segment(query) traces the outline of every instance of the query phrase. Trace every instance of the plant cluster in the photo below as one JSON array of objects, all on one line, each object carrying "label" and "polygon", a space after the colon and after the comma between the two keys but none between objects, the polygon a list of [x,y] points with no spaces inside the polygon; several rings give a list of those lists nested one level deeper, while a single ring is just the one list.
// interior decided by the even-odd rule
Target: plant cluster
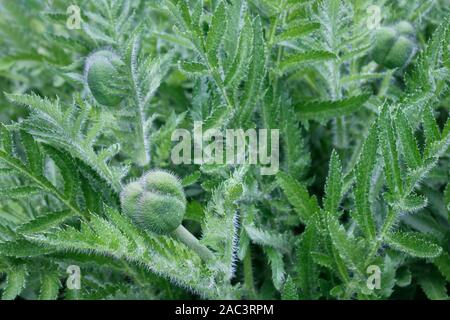
[{"label": "plant cluster", "polygon": [[[450,57],[450,3],[445,0],[402,1],[380,0],[47,0],[0,0],[0,294],[3,299],[376,299],[447,299],[450,280],[450,128],[449,113]],[[191,130],[199,120],[205,129],[279,129],[280,139],[280,171],[275,175],[262,175],[260,165],[234,164],[172,164],[172,133],[177,129]],[[75,289],[67,284],[72,266],[79,267],[81,286]],[[375,17],[370,8],[380,9]]]}]

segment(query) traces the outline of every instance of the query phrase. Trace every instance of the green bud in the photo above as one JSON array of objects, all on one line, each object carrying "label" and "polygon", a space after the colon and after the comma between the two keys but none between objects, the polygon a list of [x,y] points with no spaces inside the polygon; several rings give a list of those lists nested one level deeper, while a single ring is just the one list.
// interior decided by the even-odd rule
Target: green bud
[{"label": "green bud", "polygon": [[137,182],[133,182],[127,185],[122,192],[121,197],[122,211],[131,218],[134,223],[143,229],[152,232],[160,234],[167,234],[172,232],[181,225],[185,213],[186,205],[186,201],[182,186],[180,182],[176,177],[169,173],[161,170],[156,170],[148,173]]},{"label": "green bud", "polygon": [[121,202],[123,212],[135,212],[137,209],[137,204],[144,191],[143,187],[141,186],[140,182],[131,182],[126,186],[122,192],[121,197]]},{"label": "green bud", "polygon": [[408,64],[415,53],[416,49],[415,45],[413,44],[411,40],[401,35],[397,40],[389,53],[386,57],[384,64],[389,68],[402,67]]},{"label": "green bud", "polygon": [[185,212],[185,204],[179,200],[171,196],[163,195],[153,192],[145,192],[139,202],[137,209],[138,214],[134,217],[137,224],[153,232],[160,234],[165,234],[174,231],[182,222]]},{"label": "green bud", "polygon": [[186,206],[186,200],[183,188],[178,178],[168,172],[161,170],[147,172],[139,181],[129,183],[123,190],[121,194],[121,201],[122,211],[125,215],[129,216],[134,223],[144,230],[155,233],[167,235],[183,243],[198,254],[201,259],[208,261],[214,258],[214,254],[183,226],[182,221],[185,214]]},{"label": "green bud", "polygon": [[406,21],[401,21],[396,25],[396,29],[400,34],[408,37],[413,38],[415,37],[415,30],[413,26],[410,23]]},{"label": "green bud", "polygon": [[417,49],[414,37],[415,37],[415,31],[412,25],[409,22],[403,21],[392,27],[384,27],[379,29],[376,34],[375,45],[372,54],[374,59],[378,64],[391,69],[396,68],[403,68],[409,63],[416,53]]},{"label": "green bud", "polygon": [[146,190],[150,191],[155,190],[161,193],[170,195],[178,199],[180,202],[186,202],[184,193],[183,188],[180,182],[176,177],[169,173],[161,170],[156,171],[152,171],[146,174],[142,179],[142,180],[145,185]]},{"label": "green bud", "polygon": [[376,62],[380,64],[387,55],[394,44],[396,39],[397,32],[393,28],[385,27],[379,29],[376,34],[375,45],[373,51],[373,55]]},{"label": "green bud", "polygon": [[123,90],[120,86],[121,78],[120,68],[123,64],[119,57],[113,52],[106,50],[102,50],[91,55],[86,61],[85,76],[90,91],[97,102],[106,106],[116,106],[121,102],[123,94]]}]

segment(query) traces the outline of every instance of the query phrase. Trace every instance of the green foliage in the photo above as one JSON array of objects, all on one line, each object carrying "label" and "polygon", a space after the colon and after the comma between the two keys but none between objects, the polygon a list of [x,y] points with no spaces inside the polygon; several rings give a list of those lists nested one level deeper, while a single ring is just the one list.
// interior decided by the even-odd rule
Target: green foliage
[{"label": "green foliage", "polygon": [[[0,0],[0,294],[3,299],[285,299],[365,299],[412,298],[447,299],[450,279],[450,223],[449,150],[450,8],[448,1],[252,0],[125,0],[77,1],[81,14],[80,29],[67,26],[69,0]],[[174,164],[171,158],[173,130],[180,129],[192,132],[197,121],[206,129],[278,129],[280,138],[279,172],[268,176],[261,173],[262,164]],[[69,267],[80,267],[81,289],[71,289],[67,281]],[[379,5],[383,16],[379,28],[370,27],[369,5]],[[368,283],[372,270],[380,270],[381,288],[371,289]]]},{"label": "green foliage", "polygon": [[[424,258],[435,258],[441,256],[443,248],[433,241],[433,236],[415,232],[395,231],[398,227],[398,220],[402,214],[415,212],[426,207],[426,199],[414,194],[418,183],[437,162],[434,160],[440,153],[429,158],[422,156],[411,128],[401,109],[397,109],[396,128],[392,126],[391,111],[387,106],[382,106],[377,120],[378,126],[372,126],[365,141],[355,169],[356,181],[354,192],[356,207],[356,211],[352,216],[360,229],[361,233],[348,230],[340,223],[339,218],[342,214],[339,205],[344,195],[342,191],[342,169],[336,151],[332,152],[325,192],[323,210],[310,208],[306,208],[311,214],[315,212],[315,217],[305,224],[310,228],[314,228],[328,235],[322,241],[324,247],[330,247],[331,258],[320,254],[313,254],[317,264],[335,271],[346,285],[341,297],[351,298],[351,294],[368,295],[364,282],[365,270],[377,261],[381,254],[391,260],[389,252],[379,252],[384,244],[413,257]],[[384,174],[385,181],[388,191],[381,195],[383,199],[377,200],[379,206],[384,207],[384,217],[377,227],[375,222],[376,210],[372,203],[375,199],[372,189],[374,181],[372,173],[377,162],[377,139],[380,143],[382,164],[380,168]],[[281,176],[280,183],[292,205],[297,208],[300,197],[304,199],[303,204],[309,200],[307,195],[293,197],[295,183],[299,193],[305,193],[304,187],[286,177]],[[440,293],[445,292],[441,280],[436,280],[439,284],[428,278],[420,280],[428,298],[445,297]],[[443,136],[439,129],[435,129],[435,137],[441,137],[440,143],[432,142],[448,147],[447,137]],[[425,116],[429,110],[423,114],[426,121],[430,121],[424,127],[437,128],[435,121]],[[304,270],[307,257],[301,255],[297,262],[302,266],[300,270]],[[447,258],[438,258],[438,264],[445,269],[448,264]],[[386,293],[387,286],[379,292],[372,292],[376,296]],[[404,159],[406,168],[401,164],[400,159]],[[400,153],[398,145],[403,145]],[[354,278],[348,277],[351,272]],[[420,179],[416,176],[420,171]],[[303,234],[306,238],[308,230]],[[378,187],[377,192],[383,191]],[[394,266],[395,270],[400,266]]]}]

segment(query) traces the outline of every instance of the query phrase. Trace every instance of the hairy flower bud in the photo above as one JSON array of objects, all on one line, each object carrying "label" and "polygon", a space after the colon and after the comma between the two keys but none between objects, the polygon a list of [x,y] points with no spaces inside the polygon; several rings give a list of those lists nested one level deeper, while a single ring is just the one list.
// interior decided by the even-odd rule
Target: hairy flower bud
[{"label": "hairy flower bud", "polygon": [[415,39],[415,31],[412,25],[409,22],[403,21],[392,27],[384,27],[378,30],[376,36],[375,46],[373,50],[373,57],[376,62],[381,65],[391,69],[396,68],[402,68],[409,64],[409,63],[414,56],[417,50]]},{"label": "hairy flower bud", "polygon": [[110,106],[116,106],[121,102],[124,90],[121,87],[121,75],[120,68],[123,64],[119,56],[112,52],[107,50],[103,50],[94,53],[87,59],[85,69],[85,78],[90,91],[97,102],[103,105]]},{"label": "hairy flower bud", "polygon": [[128,184],[122,192],[121,197],[122,208],[123,212],[131,218],[133,222],[145,230],[161,234],[166,234],[171,232],[178,228],[181,224],[185,213],[186,205],[186,201],[182,186],[178,179],[170,173],[160,170],[151,171],[142,177],[139,181]]},{"label": "hairy flower bud", "polygon": [[199,257],[206,261],[214,258],[214,254],[205,246],[201,244],[195,236],[182,226],[182,221],[185,214],[186,206],[186,200],[183,188],[180,182],[174,175],[162,170],[155,170],[147,173],[138,181],[129,183],[123,190],[121,194],[121,204],[123,213],[131,218],[134,223],[144,230],[160,234],[168,235],[178,240],[197,253]]}]

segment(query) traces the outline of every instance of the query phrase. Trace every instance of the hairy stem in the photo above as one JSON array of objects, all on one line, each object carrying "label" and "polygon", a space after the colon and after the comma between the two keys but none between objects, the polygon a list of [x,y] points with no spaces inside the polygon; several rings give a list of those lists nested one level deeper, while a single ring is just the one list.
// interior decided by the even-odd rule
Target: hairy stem
[{"label": "hairy stem", "polygon": [[137,111],[137,116],[136,131],[138,136],[139,142],[139,150],[136,160],[138,164],[142,166],[146,166],[150,161],[149,146],[148,135],[147,130],[145,125],[146,121],[143,99],[142,93],[140,88],[139,83],[137,67],[137,58],[139,47],[139,41],[137,38],[133,46],[131,60],[131,75],[132,77],[134,94],[138,110]]},{"label": "hairy stem", "polygon": [[197,238],[193,235],[184,227],[181,225],[171,233],[171,236],[176,239],[183,243],[188,247],[197,253],[205,262],[210,260],[214,258],[214,254],[205,246],[201,244]]},{"label": "hairy stem", "polygon": [[380,247],[386,235],[394,223],[396,217],[396,213],[393,209],[389,209],[388,213],[383,225],[380,233],[376,240],[373,244],[369,251],[369,253],[365,262],[366,267],[371,261],[376,254]]},{"label": "hairy stem", "polygon": [[254,284],[254,279],[253,270],[252,259],[251,255],[250,246],[249,246],[243,260],[244,276],[244,284],[249,293],[249,297],[252,299],[256,298],[256,290]]},{"label": "hairy stem", "polygon": [[[280,25],[284,26],[289,13],[286,10],[286,2],[287,1],[283,0],[281,4],[281,14],[277,16],[270,31],[269,38],[267,54],[266,59],[266,68],[270,60],[272,50],[274,47],[274,43],[277,30]],[[276,73],[279,68],[282,58],[284,51],[283,46],[279,46],[277,52],[274,70],[276,71],[272,74],[273,80],[272,78],[273,88],[273,94],[275,98],[278,88],[279,75]]]}]

